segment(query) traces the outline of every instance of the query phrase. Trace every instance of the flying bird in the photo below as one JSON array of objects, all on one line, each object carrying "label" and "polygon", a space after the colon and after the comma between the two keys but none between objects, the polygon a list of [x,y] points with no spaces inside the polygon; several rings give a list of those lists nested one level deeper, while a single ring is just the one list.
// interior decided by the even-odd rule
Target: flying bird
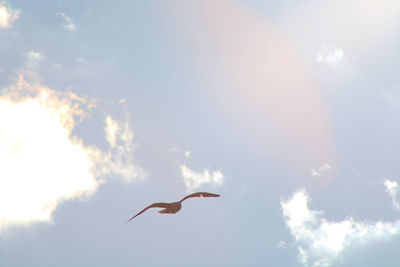
[{"label": "flying bird", "polygon": [[151,208],[163,208],[162,210],[158,211],[158,213],[165,214],[174,214],[178,212],[181,209],[182,205],[181,203],[185,200],[189,198],[200,197],[218,197],[221,195],[211,193],[203,192],[198,192],[189,195],[185,197],[181,200],[177,202],[169,203],[162,203],[164,202],[156,203],[152,204],[147,207],[128,220],[127,222],[131,221],[133,219],[147,210]]}]

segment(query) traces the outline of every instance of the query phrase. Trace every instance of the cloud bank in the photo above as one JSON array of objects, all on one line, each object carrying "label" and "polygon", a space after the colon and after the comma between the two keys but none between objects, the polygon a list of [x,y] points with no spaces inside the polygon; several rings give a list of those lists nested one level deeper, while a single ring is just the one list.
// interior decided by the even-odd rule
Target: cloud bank
[{"label": "cloud bank", "polygon": [[28,83],[22,75],[15,83],[9,87],[2,90],[0,94],[0,147],[0,160],[1,164],[0,173],[0,232],[15,224],[25,224],[42,221],[51,221],[52,214],[58,205],[64,201],[89,196],[94,193],[101,184],[105,182],[104,177],[114,174],[120,175],[124,180],[129,181],[143,174],[142,170],[133,163],[133,133],[128,122],[123,123],[118,122],[107,116],[105,124],[105,136],[109,143],[109,149],[102,150],[94,146],[85,145],[81,139],[71,133],[78,122],[88,118],[89,111],[97,105],[95,100],[81,97],[71,92],[58,92],[36,83]]},{"label": "cloud bank", "polygon": [[305,190],[301,189],[294,193],[291,199],[281,200],[281,206],[285,222],[295,240],[295,244],[297,248],[300,262],[305,266],[330,266],[334,260],[338,258],[343,252],[355,246],[367,244],[374,241],[385,240],[399,234],[400,228],[400,221],[390,222],[377,222],[357,221],[350,217],[341,221],[330,221],[323,217],[323,212],[308,209],[309,198]]},{"label": "cloud bank", "polygon": [[219,170],[215,171],[211,171],[207,169],[203,170],[203,172],[196,172],[184,165],[181,165],[180,168],[182,177],[183,177],[187,192],[190,192],[206,184],[221,186],[224,182],[224,177],[223,173]]}]

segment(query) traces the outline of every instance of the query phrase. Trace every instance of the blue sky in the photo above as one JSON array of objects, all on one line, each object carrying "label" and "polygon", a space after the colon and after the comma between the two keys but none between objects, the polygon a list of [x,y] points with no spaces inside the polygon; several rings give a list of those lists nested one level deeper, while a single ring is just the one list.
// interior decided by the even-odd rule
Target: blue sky
[{"label": "blue sky", "polygon": [[[0,1],[0,204],[0,266],[353,266],[397,266],[400,259],[396,249],[400,241],[400,166],[400,88],[399,63],[400,4],[393,0],[259,1],[182,1],[25,1]],[[182,210],[174,215],[161,215],[150,209],[126,225],[126,220],[152,202],[173,202],[195,191],[207,191],[223,195],[215,199],[191,199],[184,202]]]}]

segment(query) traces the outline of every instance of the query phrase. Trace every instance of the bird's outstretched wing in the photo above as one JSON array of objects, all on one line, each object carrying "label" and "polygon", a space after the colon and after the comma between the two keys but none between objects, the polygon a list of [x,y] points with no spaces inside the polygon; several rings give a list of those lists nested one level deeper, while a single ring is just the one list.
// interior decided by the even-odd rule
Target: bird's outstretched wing
[{"label": "bird's outstretched wing", "polygon": [[211,193],[203,192],[196,192],[198,193],[194,193],[187,196],[182,199],[181,202],[189,198],[198,197],[218,197],[221,195]]},{"label": "bird's outstretched wing", "polygon": [[141,214],[147,210],[147,209],[154,208],[167,208],[169,205],[169,203],[155,203],[153,204],[152,204],[147,207],[138,213],[127,221],[128,222],[135,218],[137,216]]}]

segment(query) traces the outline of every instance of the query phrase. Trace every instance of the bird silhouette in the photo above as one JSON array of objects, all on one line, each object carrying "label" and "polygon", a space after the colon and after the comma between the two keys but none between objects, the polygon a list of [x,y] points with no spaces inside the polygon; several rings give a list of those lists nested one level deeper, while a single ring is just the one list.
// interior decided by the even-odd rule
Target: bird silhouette
[{"label": "bird silhouette", "polygon": [[182,205],[181,203],[185,200],[189,198],[200,197],[218,197],[221,195],[211,193],[203,192],[199,192],[188,195],[181,200],[177,202],[169,203],[164,203],[162,202],[158,203],[154,203],[148,206],[144,209],[128,220],[127,222],[131,221],[133,219],[147,210],[151,208],[163,208],[162,210],[158,211],[158,213],[165,214],[174,214],[178,212],[181,209]]}]

